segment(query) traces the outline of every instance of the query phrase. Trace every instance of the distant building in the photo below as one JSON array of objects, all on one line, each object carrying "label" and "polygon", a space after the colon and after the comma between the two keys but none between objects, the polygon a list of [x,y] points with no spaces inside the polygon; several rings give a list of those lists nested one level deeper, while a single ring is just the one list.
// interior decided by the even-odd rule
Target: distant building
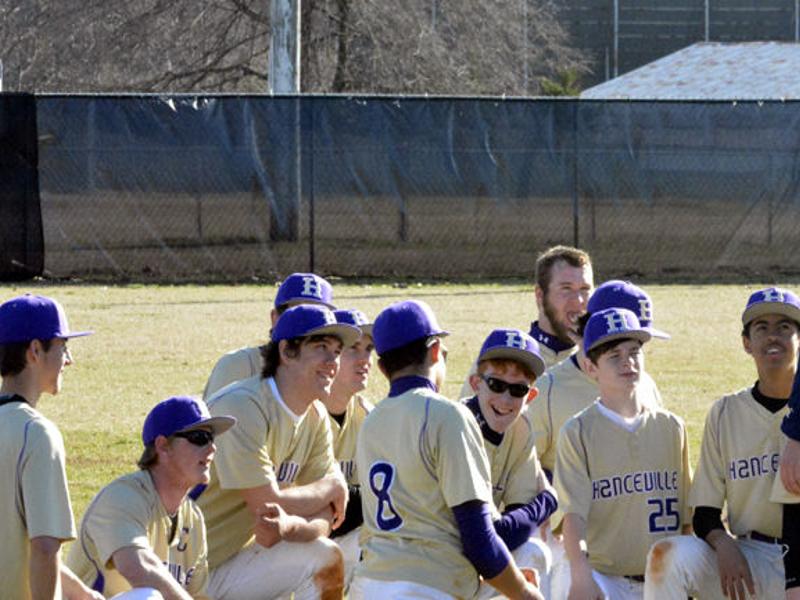
[{"label": "distant building", "polygon": [[590,88],[581,93],[581,99],[682,100],[800,100],[800,43],[764,42],[730,43],[697,43],[615,78]]}]

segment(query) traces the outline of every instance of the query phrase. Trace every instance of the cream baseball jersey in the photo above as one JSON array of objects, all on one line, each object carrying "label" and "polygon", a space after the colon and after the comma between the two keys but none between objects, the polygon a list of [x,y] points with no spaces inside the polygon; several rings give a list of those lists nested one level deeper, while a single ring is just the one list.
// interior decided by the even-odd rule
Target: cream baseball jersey
[{"label": "cream baseball jersey", "polygon": [[259,347],[245,347],[227,353],[220,358],[213,368],[205,387],[202,398],[206,401],[219,390],[231,383],[255,376],[260,374],[263,367],[263,360],[261,356]]},{"label": "cream baseball jersey", "polygon": [[29,577],[30,540],[35,537],[46,536],[68,541],[76,536],[65,471],[65,451],[62,437],[56,426],[27,403],[13,401],[0,407],[0,519],[0,595],[5,598],[24,600],[30,599]]},{"label": "cream baseball jersey", "polygon": [[225,388],[208,400],[211,415],[229,415],[237,418],[237,426],[215,440],[217,451],[211,469],[211,481],[198,500],[205,516],[208,533],[210,569],[216,567],[253,541],[253,520],[239,491],[272,483],[282,488],[311,483],[338,471],[333,454],[329,421],[324,406],[316,401],[301,415],[294,414],[284,403],[273,379],[256,376],[238,382]]},{"label": "cream baseball jersey", "polygon": [[194,598],[207,598],[206,591],[208,575],[206,537],[203,516],[196,504],[187,498],[182,502],[174,519],[167,513],[155,488],[149,471],[142,470],[119,478],[100,491],[89,505],[81,523],[78,540],[71,547],[66,563],[84,583],[108,597],[131,589],[131,584],[116,570],[112,557],[115,552],[127,547],[151,550],[162,561],[176,581]]},{"label": "cream baseball jersey", "polygon": [[788,412],[788,406],[773,414],[754,399],[751,387],[720,399],[713,404],[706,418],[698,467],[693,480],[689,499],[691,507],[704,506],[720,508],[727,502],[728,527],[733,534],[742,536],[754,530],[770,537],[780,537],[782,526],[782,506],[769,501],[777,474],[784,437],[780,429],[782,419]]},{"label": "cream baseball jersey", "polygon": [[329,414],[330,425],[332,431],[334,455],[349,485],[358,485],[358,480],[355,456],[357,436],[365,418],[374,407],[360,395],[354,395],[348,403],[342,426]]},{"label": "cream baseball jersey", "polygon": [[[525,409],[533,427],[537,451],[542,467],[552,473],[555,465],[557,440],[560,429],[568,419],[592,404],[600,394],[597,384],[577,366],[577,355],[550,368],[535,382],[539,394]],[[661,397],[655,382],[647,373],[643,371],[638,389],[643,403],[649,406],[661,406]]]},{"label": "cream baseball jersey", "polygon": [[691,522],[687,500],[690,477],[687,435],[682,419],[662,409],[645,409],[635,430],[631,431],[609,417],[596,402],[567,421],[561,431],[557,447],[555,481],[560,507],[564,514],[575,513],[586,521],[586,538],[590,563],[595,570],[608,575],[642,575],[645,571],[647,552],[652,544],[662,538],[680,533],[682,524]]},{"label": "cream baseball jersey", "polygon": [[357,460],[364,518],[361,536],[362,560],[356,568],[356,576],[386,581],[411,581],[432,587],[456,597],[472,597],[478,590],[479,581],[477,572],[462,552],[460,536],[451,508],[472,500],[477,500],[491,504],[490,472],[478,424],[465,406],[451,401],[428,388],[415,388],[381,401],[364,421],[357,442]]}]

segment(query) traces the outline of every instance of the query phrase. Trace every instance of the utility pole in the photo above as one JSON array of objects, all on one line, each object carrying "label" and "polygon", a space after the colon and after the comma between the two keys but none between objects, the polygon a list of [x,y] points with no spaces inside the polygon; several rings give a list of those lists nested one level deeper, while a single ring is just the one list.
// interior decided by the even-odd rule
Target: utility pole
[{"label": "utility pole", "polygon": [[[270,0],[271,31],[269,65],[269,93],[274,94],[286,94],[295,95],[294,127],[295,161],[294,174],[287,177],[284,194],[276,194],[275,203],[270,210],[270,239],[274,240],[295,241],[299,240],[299,214],[303,191],[302,180],[303,169],[300,86],[301,20],[301,0]],[[311,245],[310,260],[313,266],[313,246],[314,234],[312,209],[309,235]],[[293,188],[294,194],[288,193]]]}]

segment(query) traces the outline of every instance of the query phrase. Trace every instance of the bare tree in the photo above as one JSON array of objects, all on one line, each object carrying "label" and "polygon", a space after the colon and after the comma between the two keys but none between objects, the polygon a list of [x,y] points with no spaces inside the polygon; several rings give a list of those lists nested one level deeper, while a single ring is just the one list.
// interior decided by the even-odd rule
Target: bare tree
[{"label": "bare tree", "polygon": [[[24,0],[0,0],[0,56],[5,66],[5,90],[65,92],[261,92],[266,90],[269,40],[269,0]],[[490,0],[304,0],[302,20],[303,51],[302,90],[312,92],[360,92],[458,94],[536,94],[540,77],[555,76],[561,71],[585,69],[585,63],[570,45],[550,0],[516,0],[502,3]]]}]

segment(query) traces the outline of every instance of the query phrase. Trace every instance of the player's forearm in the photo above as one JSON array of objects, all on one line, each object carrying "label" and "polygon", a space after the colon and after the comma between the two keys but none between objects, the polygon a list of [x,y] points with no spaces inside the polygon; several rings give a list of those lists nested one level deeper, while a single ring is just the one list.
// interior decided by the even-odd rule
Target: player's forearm
[{"label": "player's forearm", "polygon": [[336,486],[340,487],[344,485],[339,476],[328,476],[310,484],[283,489],[277,491],[277,497],[274,501],[280,504],[283,509],[288,513],[306,517],[310,517],[327,508],[333,501]]},{"label": "player's forearm", "polygon": [[563,523],[563,536],[565,552],[570,565],[570,568],[573,573],[591,570],[586,549],[586,524],[584,519],[576,513],[569,513],[564,516]]},{"label": "player's forearm", "polygon": [[330,534],[331,530],[332,511],[329,509],[316,516],[308,519],[299,516],[289,515],[289,527],[282,539],[294,542],[308,542],[321,537],[326,537]]},{"label": "player's forearm", "polygon": [[79,600],[90,599],[96,597],[90,588],[83,583],[69,568],[62,564],[60,567],[60,575],[63,594],[65,600]]},{"label": "player's forearm", "polygon": [[116,568],[132,587],[149,587],[155,589],[161,593],[165,600],[192,600],[191,595],[179,585],[166,568],[162,562],[152,551],[139,548],[128,547],[117,551],[111,556]]},{"label": "player's forearm", "polygon": [[511,599],[517,599],[526,597],[526,591],[529,586],[523,574],[513,561],[500,573],[494,577],[485,581],[504,596]]},{"label": "player's forearm", "polygon": [[60,569],[59,551],[61,543],[55,538],[42,536],[31,539],[29,563],[29,582],[32,600],[54,600]]}]

